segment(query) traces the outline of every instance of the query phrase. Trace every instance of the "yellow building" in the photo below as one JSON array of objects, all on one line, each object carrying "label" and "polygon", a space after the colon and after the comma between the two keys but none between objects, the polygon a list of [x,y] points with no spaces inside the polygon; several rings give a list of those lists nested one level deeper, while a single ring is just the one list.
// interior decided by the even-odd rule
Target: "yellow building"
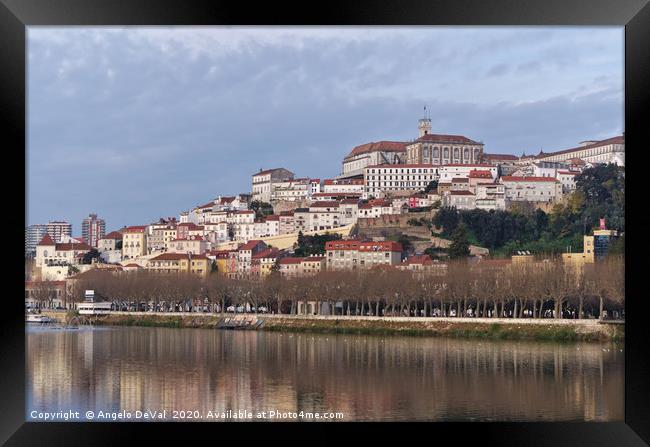
[{"label": "yellow building", "polygon": [[190,255],[183,253],[164,253],[149,260],[147,267],[148,270],[161,273],[189,273],[206,276],[210,273],[210,260],[204,255]]},{"label": "yellow building", "polygon": [[594,236],[584,236],[583,243],[583,253],[562,253],[562,259],[565,264],[580,268],[584,266],[584,264],[589,263],[594,263],[595,259],[594,242]]},{"label": "yellow building", "polygon": [[122,251],[122,259],[129,259],[147,255],[147,241],[146,226],[132,226],[121,230],[123,238]]}]

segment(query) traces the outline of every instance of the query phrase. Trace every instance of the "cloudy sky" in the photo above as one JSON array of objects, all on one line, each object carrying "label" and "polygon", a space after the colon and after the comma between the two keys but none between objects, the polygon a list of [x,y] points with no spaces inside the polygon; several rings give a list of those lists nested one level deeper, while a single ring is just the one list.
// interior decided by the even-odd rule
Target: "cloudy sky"
[{"label": "cloudy sky", "polygon": [[286,167],[300,176],[327,178],[340,174],[342,158],[356,145],[379,140],[407,141],[417,137],[417,123],[425,104],[430,112],[434,133],[460,134],[485,143],[485,152],[522,154],[571,148],[581,140],[606,138],[623,132],[623,28],[545,27],[328,27],[286,28],[274,27],[76,28],[29,27],[28,32],[28,113],[27,184],[28,224],[64,218],[73,224],[73,234],[80,234],[82,218],[94,211],[107,221],[107,231],[126,225],[147,224],[161,216],[173,215],[218,196],[250,191],[251,174],[261,168]]}]

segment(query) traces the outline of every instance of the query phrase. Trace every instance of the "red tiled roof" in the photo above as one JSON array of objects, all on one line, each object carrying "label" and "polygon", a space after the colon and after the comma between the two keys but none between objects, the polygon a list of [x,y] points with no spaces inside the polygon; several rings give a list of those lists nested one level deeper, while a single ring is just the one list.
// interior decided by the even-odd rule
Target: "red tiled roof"
[{"label": "red tiled roof", "polygon": [[123,238],[122,234],[118,231],[114,231],[105,235],[102,239],[111,239],[120,240]]},{"label": "red tiled roof", "polygon": [[278,258],[277,257],[279,253],[279,249],[272,247],[273,248],[268,248],[261,251],[257,253],[252,256],[253,259],[274,258]]},{"label": "red tiled roof", "polygon": [[612,144],[624,144],[624,136],[616,136],[614,137],[599,141],[595,143],[584,146],[581,146],[554,152],[550,152],[546,153],[542,152],[535,157],[538,158],[544,158],[582,150],[594,148]]},{"label": "red tiled roof", "polygon": [[215,204],[214,201],[212,201],[202,205],[198,206],[194,209],[200,209],[213,208]]},{"label": "red tiled roof", "polygon": [[492,178],[491,172],[490,171],[482,170],[471,170],[469,174],[469,178]]},{"label": "red tiled roof", "polygon": [[320,179],[310,179],[310,183],[320,183]]},{"label": "red tiled roof", "polygon": [[192,259],[209,259],[204,255],[195,255],[197,254],[190,255],[185,253],[164,253],[159,255],[154,258],[150,259],[150,261],[169,261],[185,259],[189,260],[191,255],[191,260]]},{"label": "red tiled roof", "polygon": [[532,176],[528,177],[514,176],[502,176],[501,179],[506,182],[557,182],[558,180],[552,177],[536,177]]},{"label": "red tiled roof", "polygon": [[503,160],[514,161],[519,160],[519,157],[515,155],[509,154],[488,154],[484,153],[482,157],[488,160]]},{"label": "red tiled roof", "polygon": [[52,246],[56,245],[52,239],[49,234],[45,234],[45,235],[38,244],[40,246]]},{"label": "red tiled roof", "polygon": [[121,230],[122,233],[141,233],[145,231],[146,230],[146,226],[130,226]]},{"label": "red tiled roof", "polygon": [[294,211],[281,211],[280,213],[280,217],[293,217],[294,215]]},{"label": "red tiled roof", "polygon": [[252,176],[255,176],[268,174],[281,169],[286,169],[284,168],[273,168],[271,169],[263,170],[252,174]]},{"label": "red tiled roof", "polygon": [[326,258],[323,256],[309,256],[304,258],[303,258],[301,262],[316,262],[324,260]]},{"label": "red tiled roof", "polygon": [[93,248],[88,245],[84,243],[63,243],[59,244],[56,244],[56,251],[67,251],[74,250],[85,251],[89,251]]},{"label": "red tiled roof", "polygon": [[285,258],[281,258],[278,262],[278,264],[282,265],[295,264],[300,264],[304,258],[300,257],[283,257]]},{"label": "red tiled roof", "polygon": [[135,263],[130,263],[126,265],[123,267],[133,268],[131,267],[141,268],[143,267]]},{"label": "red tiled roof", "polygon": [[475,195],[470,191],[466,190],[462,190],[460,191],[450,191],[450,194],[453,195]]},{"label": "red tiled roof", "polygon": [[178,227],[188,227],[188,230],[196,230],[203,229],[203,227],[199,226],[192,222],[184,222],[186,223],[182,223],[178,224]]},{"label": "red tiled roof", "polygon": [[335,201],[322,201],[318,202],[318,201],[313,203],[309,206],[312,207],[324,208],[326,207],[335,208],[339,206],[339,202]]},{"label": "red tiled roof", "polygon": [[579,175],[579,172],[571,171],[561,170],[556,171],[560,174],[567,175]]},{"label": "red tiled roof", "polygon": [[380,141],[378,142],[372,142],[360,145],[353,148],[351,152],[345,157],[346,159],[355,156],[362,154],[376,152],[406,152],[406,143],[401,142],[385,141]]},{"label": "red tiled roof", "polygon": [[469,181],[469,179],[468,178],[460,177],[454,177],[456,178],[452,178],[452,183],[468,183]]},{"label": "red tiled roof", "polygon": [[251,240],[237,248],[239,249],[237,250],[251,250],[253,249],[260,244],[264,244],[264,242],[260,240]]},{"label": "red tiled roof", "polygon": [[344,199],[340,201],[340,204],[358,204],[360,200],[351,198],[352,199]]},{"label": "red tiled roof", "polygon": [[270,215],[266,216],[266,221],[279,221],[280,217],[281,216],[277,215],[273,214],[274,215]]},{"label": "red tiled roof", "polygon": [[224,204],[233,202],[235,198],[234,196],[230,196],[226,197],[221,197],[219,201],[220,204]]},{"label": "red tiled roof", "polygon": [[482,144],[463,136],[457,135],[433,134],[426,134],[416,140],[416,142],[435,142],[444,143],[467,144]]}]

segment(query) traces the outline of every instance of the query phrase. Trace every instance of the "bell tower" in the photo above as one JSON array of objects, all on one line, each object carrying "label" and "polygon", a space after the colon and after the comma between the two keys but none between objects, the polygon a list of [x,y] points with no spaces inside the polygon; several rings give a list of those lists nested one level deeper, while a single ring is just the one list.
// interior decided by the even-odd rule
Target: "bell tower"
[{"label": "bell tower", "polygon": [[420,138],[426,135],[431,133],[431,120],[429,116],[427,114],[426,106],[424,106],[424,113],[423,117],[419,121],[418,127],[419,131],[419,136]]}]

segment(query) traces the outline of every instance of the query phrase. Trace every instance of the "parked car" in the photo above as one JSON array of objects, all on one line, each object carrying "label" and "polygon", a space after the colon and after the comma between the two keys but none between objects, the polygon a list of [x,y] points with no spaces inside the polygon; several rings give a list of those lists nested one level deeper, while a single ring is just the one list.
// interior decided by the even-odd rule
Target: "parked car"
[{"label": "parked car", "polygon": [[226,309],[227,312],[232,312],[234,313],[235,312],[235,308],[232,304],[230,307],[229,305]]},{"label": "parked car", "polygon": [[258,310],[258,312],[263,313],[269,312],[268,311],[268,309],[264,306],[260,306]]}]

